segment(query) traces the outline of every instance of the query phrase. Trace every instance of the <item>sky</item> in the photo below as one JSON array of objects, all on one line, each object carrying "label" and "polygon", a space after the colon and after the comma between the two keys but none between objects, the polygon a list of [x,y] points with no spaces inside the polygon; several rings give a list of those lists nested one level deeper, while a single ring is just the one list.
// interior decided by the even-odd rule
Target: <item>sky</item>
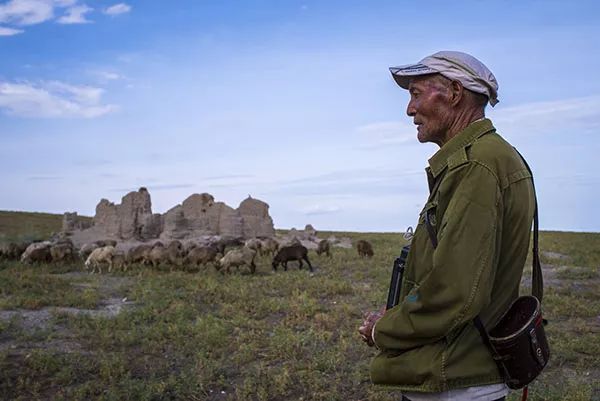
[{"label": "sky", "polygon": [[591,1],[407,1],[144,1],[0,0],[0,209],[60,213],[71,210],[92,217],[101,197],[118,204],[126,193],[144,186],[150,190],[153,212],[164,213],[194,193],[207,193],[235,208],[249,195],[267,202],[276,228],[301,228],[310,223],[318,230],[397,232],[414,225],[428,192],[424,168],[438,146],[418,143],[412,119],[405,114],[409,94],[394,84],[387,67],[413,63],[441,49],[467,52],[484,61],[499,81],[499,104],[485,111],[500,133],[526,157],[535,175],[542,230],[600,231],[600,214],[594,211],[600,192],[600,181],[593,167],[600,152],[600,48],[600,3]]}]

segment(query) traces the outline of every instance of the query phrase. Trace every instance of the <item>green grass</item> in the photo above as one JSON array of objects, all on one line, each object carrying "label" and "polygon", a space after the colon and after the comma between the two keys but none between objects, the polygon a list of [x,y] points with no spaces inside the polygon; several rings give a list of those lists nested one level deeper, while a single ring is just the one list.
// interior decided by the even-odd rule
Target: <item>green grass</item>
[{"label": "green grass", "polygon": [[[597,269],[600,265],[600,235],[596,233],[560,232],[550,231],[541,233],[540,238],[540,249],[543,251],[548,251],[568,256],[568,264],[583,267],[589,266]],[[561,264],[565,261],[558,261],[551,259],[547,259],[542,256],[542,262],[546,261],[551,263],[554,262]]]},{"label": "green grass", "polygon": [[4,211],[0,211],[0,241],[32,240],[45,239],[49,237],[52,233],[60,231],[62,227],[62,215],[45,213],[22,212]]},{"label": "green grass", "polygon": [[[337,236],[368,239],[374,244],[375,256],[371,259],[358,259],[354,251],[334,247],[332,259],[309,253],[312,263],[318,267],[313,275],[291,263],[288,272],[271,273],[268,258],[259,259],[257,274],[234,273],[226,276],[211,268],[197,273],[159,271],[139,268],[111,274],[83,276],[64,272],[81,270],[81,265],[25,267],[16,262],[0,265],[0,309],[33,309],[51,306],[99,307],[104,298],[125,297],[136,305],[111,318],[55,312],[47,329],[23,330],[18,319],[0,322],[0,345],[10,342],[17,348],[0,348],[0,399],[15,400],[324,400],[399,400],[398,393],[375,390],[369,382],[369,363],[375,352],[360,341],[356,331],[364,311],[376,308],[385,301],[391,263],[404,242],[400,234],[332,233]],[[598,244],[600,234],[542,233],[543,250],[568,255],[573,268],[557,267],[556,279],[560,283],[547,288],[544,303],[545,316],[551,321],[546,330],[553,350],[549,367],[531,387],[530,400],[600,400],[600,288],[596,253],[583,244]],[[66,352],[49,345],[58,342],[78,345],[73,352]],[[520,399],[516,393],[509,396],[511,401]],[[331,233],[318,233],[323,238]]]},{"label": "green grass", "polygon": [[53,306],[76,307],[86,309],[95,308],[100,300],[98,292],[92,288],[80,288],[73,286],[73,281],[48,272],[63,271],[64,265],[59,269],[55,266],[32,267],[13,262],[0,261],[0,309],[39,309],[46,306]]}]

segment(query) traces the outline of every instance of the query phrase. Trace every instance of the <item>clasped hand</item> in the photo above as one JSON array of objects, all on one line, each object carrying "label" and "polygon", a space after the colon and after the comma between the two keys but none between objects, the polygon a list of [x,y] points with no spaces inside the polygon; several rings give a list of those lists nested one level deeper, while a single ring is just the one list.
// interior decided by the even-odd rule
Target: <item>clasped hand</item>
[{"label": "clasped hand", "polygon": [[374,340],[372,334],[374,326],[378,320],[382,317],[385,312],[385,307],[383,307],[378,311],[366,312],[363,316],[363,321],[362,325],[358,329],[360,335],[363,341],[369,346],[374,346]]}]

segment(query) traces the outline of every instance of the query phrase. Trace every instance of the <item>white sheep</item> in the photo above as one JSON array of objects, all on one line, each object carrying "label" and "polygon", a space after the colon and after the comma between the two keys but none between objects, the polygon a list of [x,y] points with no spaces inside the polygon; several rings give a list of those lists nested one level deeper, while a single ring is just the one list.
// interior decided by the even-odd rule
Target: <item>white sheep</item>
[{"label": "white sheep", "polygon": [[94,250],[90,254],[85,262],[85,265],[88,270],[91,269],[90,273],[94,273],[97,269],[99,273],[102,273],[102,265],[107,263],[108,267],[108,272],[112,271],[113,263],[113,257],[115,253],[115,247],[108,245],[110,246],[101,247]]},{"label": "white sheep", "polygon": [[219,269],[224,268],[226,269],[227,273],[230,273],[230,267],[237,267],[239,271],[239,266],[243,266],[245,265],[249,266],[251,273],[255,273],[256,267],[254,263],[254,259],[256,255],[256,251],[255,251],[244,246],[243,248],[233,249],[227,252],[224,257],[221,258],[218,263]]}]

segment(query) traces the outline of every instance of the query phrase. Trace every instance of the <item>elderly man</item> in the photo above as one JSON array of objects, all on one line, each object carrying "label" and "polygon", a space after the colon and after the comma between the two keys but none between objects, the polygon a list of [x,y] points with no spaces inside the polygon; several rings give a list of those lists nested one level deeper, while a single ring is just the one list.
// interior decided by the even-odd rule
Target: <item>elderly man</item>
[{"label": "elderly man", "polygon": [[430,195],[420,215],[406,265],[399,304],[389,310],[369,313],[359,330],[365,342],[381,350],[371,364],[371,378],[374,383],[400,389],[404,400],[420,401],[453,400],[467,401],[471,400],[486,401],[504,400],[509,391],[473,320],[478,315],[488,331],[518,295],[520,281],[528,249],[535,204],[531,175],[517,152],[500,136],[484,113],[487,104],[496,105],[498,84],[495,77],[483,63],[468,54],[451,51],[442,51],[425,58],[418,63],[390,69],[395,81],[410,93],[407,112],[417,126],[418,141],[436,143],[440,148],[429,160],[427,171]]}]

